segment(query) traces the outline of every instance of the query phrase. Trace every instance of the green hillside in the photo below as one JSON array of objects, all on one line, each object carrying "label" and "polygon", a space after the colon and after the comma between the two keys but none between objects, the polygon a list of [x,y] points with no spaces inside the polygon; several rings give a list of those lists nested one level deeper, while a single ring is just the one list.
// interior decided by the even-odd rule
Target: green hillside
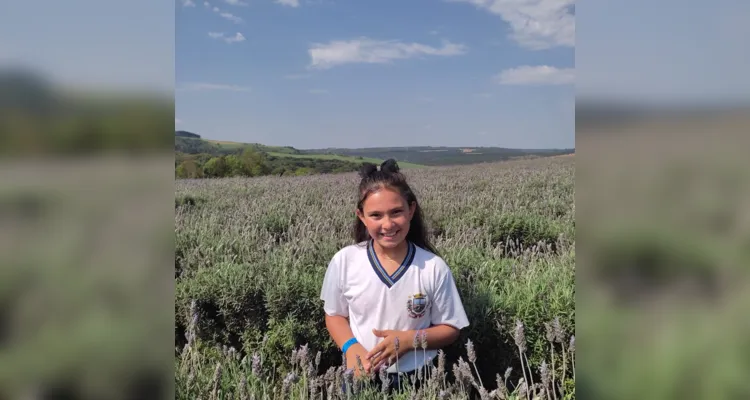
[{"label": "green hillside", "polygon": [[405,169],[433,166],[472,164],[501,161],[520,158],[552,156],[574,154],[574,149],[513,149],[493,147],[395,147],[349,149],[337,148],[300,150],[289,146],[269,146],[257,143],[245,143],[206,139],[195,133],[184,131],[175,131],[175,159],[176,177],[181,178],[273,175],[300,175],[357,171],[364,161],[379,164],[390,158],[396,159],[401,167]]},{"label": "green hillside", "polygon": [[428,166],[477,164],[477,163],[502,161],[524,157],[543,157],[573,154],[575,149],[515,149],[495,147],[424,147],[393,147],[349,149],[337,148],[300,150],[305,154],[339,154],[343,156],[355,156],[382,159],[394,158],[400,162],[405,162]]},{"label": "green hillside", "polygon": [[[238,176],[287,175],[302,175],[353,172],[358,170],[363,162],[382,163],[383,159],[350,155],[304,153],[292,147],[284,146],[271,146],[255,143],[244,143],[205,139],[195,133],[184,131],[175,131],[175,178],[213,178]],[[403,168],[419,168],[423,166],[398,160]]]},{"label": "green hillside", "polygon": [[[290,154],[274,152],[270,152],[269,155],[280,157],[302,158],[306,159],[323,160],[334,160],[349,161],[359,163],[368,162],[378,164],[382,163],[385,160],[371,157],[351,156],[332,154],[308,154],[304,153],[300,154]],[[420,168],[425,167],[422,165],[399,161],[399,166],[403,168]]]},{"label": "green hillside", "polygon": [[300,154],[300,151],[291,147],[270,146],[254,143],[243,143],[203,139],[197,134],[185,131],[176,131],[175,136],[175,151],[180,153],[193,154],[204,153],[214,155],[223,155],[234,154],[247,148],[251,148],[257,151],[269,153],[289,154],[291,155]]},{"label": "green hillside", "polygon": [[300,151],[292,147],[288,146],[269,146],[256,143],[244,143],[228,141],[224,141],[205,139],[203,140],[209,143],[214,144],[224,149],[241,149],[250,146],[254,148],[259,151],[267,152],[271,153],[290,154],[300,154]]},{"label": "green hillside", "polygon": [[[361,158],[356,156],[318,155],[313,154],[305,155],[293,147],[270,146],[254,143],[243,143],[203,139],[197,134],[185,131],[175,131],[175,178],[220,178],[224,177],[273,175],[280,176],[356,172],[365,161],[380,163],[382,160]],[[405,164],[404,168],[416,166]]]}]

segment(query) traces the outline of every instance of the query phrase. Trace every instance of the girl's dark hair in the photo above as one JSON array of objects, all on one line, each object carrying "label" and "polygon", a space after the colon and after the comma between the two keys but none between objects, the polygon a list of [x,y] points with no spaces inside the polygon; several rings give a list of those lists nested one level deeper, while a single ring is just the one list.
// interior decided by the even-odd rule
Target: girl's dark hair
[{"label": "girl's dark hair", "polygon": [[[394,159],[388,159],[382,163],[379,171],[375,164],[364,162],[359,171],[361,179],[359,186],[359,199],[357,205],[357,210],[363,211],[363,203],[371,193],[384,188],[396,189],[406,201],[408,205],[415,204],[415,210],[406,239],[416,245],[437,255],[437,251],[429,241],[427,230],[424,222],[422,210],[414,193],[408,184],[397,163]],[[370,236],[365,226],[359,218],[355,217],[352,234],[356,244],[369,240]]]}]

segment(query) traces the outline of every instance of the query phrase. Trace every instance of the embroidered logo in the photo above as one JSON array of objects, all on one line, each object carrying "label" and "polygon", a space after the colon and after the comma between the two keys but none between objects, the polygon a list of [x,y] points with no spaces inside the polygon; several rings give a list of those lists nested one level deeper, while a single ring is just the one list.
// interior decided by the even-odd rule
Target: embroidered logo
[{"label": "embroidered logo", "polygon": [[427,296],[421,293],[417,293],[416,295],[410,296],[407,302],[407,310],[411,318],[419,318],[425,315],[428,304]]}]

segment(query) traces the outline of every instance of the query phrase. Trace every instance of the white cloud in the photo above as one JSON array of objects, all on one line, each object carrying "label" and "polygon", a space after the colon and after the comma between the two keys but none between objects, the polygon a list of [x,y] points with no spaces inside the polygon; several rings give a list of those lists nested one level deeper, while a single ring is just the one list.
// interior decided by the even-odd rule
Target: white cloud
[{"label": "white cloud", "polygon": [[211,7],[210,3],[208,1],[204,1],[203,3],[206,8],[207,8]]},{"label": "white cloud", "polygon": [[[214,6],[212,9],[212,11],[218,14],[222,17],[233,22],[238,24],[243,22],[243,21],[240,17],[236,16],[231,13],[227,12],[222,12],[218,7]],[[211,5],[207,2],[203,3],[208,7]]]},{"label": "white cloud", "polygon": [[184,0],[182,1],[183,7],[194,7],[196,6],[194,2],[191,0]]},{"label": "white cloud", "polygon": [[493,78],[496,83],[507,85],[565,85],[573,83],[575,79],[574,68],[563,68],[561,69],[554,67],[544,65],[540,66],[523,66],[505,70],[498,74]]},{"label": "white cloud", "polygon": [[233,43],[245,41],[247,39],[239,32],[238,32],[234,35],[236,36],[225,38],[225,41],[228,43]]},{"label": "white cloud", "polygon": [[512,31],[511,38],[524,47],[535,50],[540,50],[560,46],[575,47],[575,29],[574,0],[444,0],[450,2],[458,2],[469,3],[494,14],[498,15],[509,24]]},{"label": "white cloud", "polygon": [[346,41],[332,41],[326,44],[315,43],[308,51],[311,58],[310,68],[325,69],[349,63],[388,63],[398,59],[405,59],[427,55],[436,56],[454,56],[464,54],[467,50],[464,45],[445,42],[442,47],[438,48],[418,43],[405,43],[398,41],[382,41],[365,38]]},{"label": "white cloud", "polygon": [[299,4],[299,0],[276,0],[275,2],[282,5],[292,7],[294,8],[299,7],[300,3]]},{"label": "white cloud", "polygon": [[247,92],[251,90],[250,87],[234,85],[199,82],[195,82],[193,83],[187,83],[181,86],[178,90],[187,91],[204,91],[208,90],[217,91],[224,91]]},{"label": "white cloud", "polygon": [[178,125],[176,124],[181,124],[182,122],[183,121],[177,118],[175,118],[175,124]]},{"label": "white cloud", "polygon": [[309,93],[314,94],[328,94],[329,92],[328,90],[322,89],[313,89],[309,90]]},{"label": "white cloud", "polygon": [[226,12],[221,12],[223,13],[218,14],[222,17],[233,22],[237,23],[241,23],[242,21],[242,19],[230,13]]},{"label": "white cloud", "polygon": [[209,31],[208,36],[214,39],[222,39],[228,43],[235,43],[244,41],[247,39],[239,32],[237,32],[234,36],[230,37],[225,37],[223,32],[210,32]]},{"label": "white cloud", "polygon": [[240,0],[224,0],[226,3],[231,5],[238,6],[246,6],[249,4]]}]

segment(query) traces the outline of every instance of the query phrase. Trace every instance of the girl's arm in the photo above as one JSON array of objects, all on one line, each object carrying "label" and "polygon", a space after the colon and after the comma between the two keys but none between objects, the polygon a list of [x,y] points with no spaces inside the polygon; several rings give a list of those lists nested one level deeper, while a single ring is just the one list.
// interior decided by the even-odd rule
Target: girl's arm
[{"label": "girl's arm", "polygon": [[[460,334],[459,330],[449,325],[435,325],[429,328],[419,331],[420,335],[426,332],[426,337],[422,336],[427,342],[427,349],[439,349],[450,345],[456,341]],[[414,336],[418,331],[408,331],[413,341]],[[420,345],[421,347],[421,340]]]},{"label": "girl's arm", "polygon": [[326,327],[333,340],[340,349],[343,346],[345,342],[354,336],[347,318],[342,316],[332,316],[326,314],[325,319]]},{"label": "girl's arm", "polygon": [[[339,349],[350,339],[354,337],[347,318],[340,316],[331,316],[326,314],[325,317],[326,328]],[[364,368],[365,372],[369,373],[371,364],[366,358],[367,350],[359,343],[355,343],[349,347],[346,353],[347,369],[353,369],[356,376],[359,371],[357,371],[356,356],[359,355]]]}]

